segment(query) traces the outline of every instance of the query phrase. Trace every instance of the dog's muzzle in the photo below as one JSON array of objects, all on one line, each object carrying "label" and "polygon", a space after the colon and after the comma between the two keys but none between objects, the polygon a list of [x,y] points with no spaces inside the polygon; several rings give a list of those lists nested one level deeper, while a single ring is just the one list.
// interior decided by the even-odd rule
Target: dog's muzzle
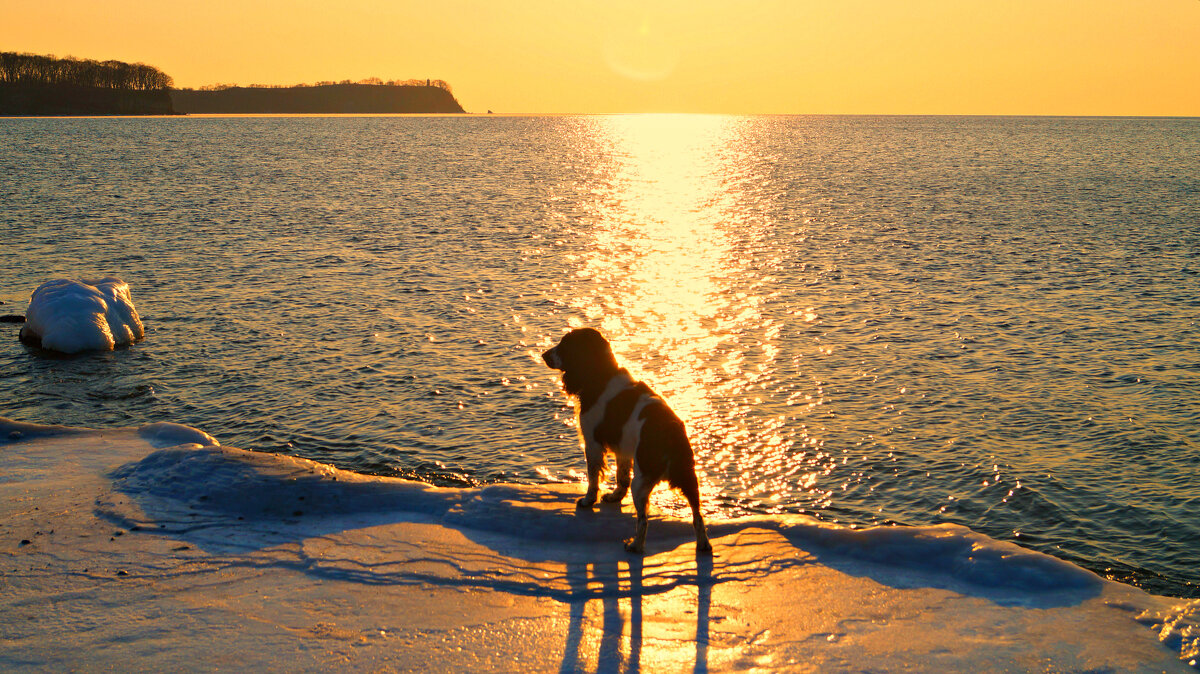
[{"label": "dog's muzzle", "polygon": [[547,350],[541,355],[548,367],[555,369],[563,370],[561,360],[557,352],[557,347]]}]

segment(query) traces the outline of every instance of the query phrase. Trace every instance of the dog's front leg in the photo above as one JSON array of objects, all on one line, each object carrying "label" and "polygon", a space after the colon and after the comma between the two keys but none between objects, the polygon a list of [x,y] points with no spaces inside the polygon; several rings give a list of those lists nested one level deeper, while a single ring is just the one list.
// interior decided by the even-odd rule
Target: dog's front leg
[{"label": "dog's front leg", "polygon": [[599,487],[600,475],[604,466],[604,447],[594,440],[585,440],[585,455],[587,466],[587,474],[588,484],[586,494],[577,500],[576,504],[577,508],[590,508],[596,503]]},{"label": "dog's front leg", "polygon": [[642,475],[634,475],[632,487],[632,496],[637,518],[636,528],[634,537],[625,541],[625,549],[629,552],[640,554],[644,552],[644,545],[646,537],[648,521],[648,501],[653,485],[644,479]]},{"label": "dog's front leg", "polygon": [[602,501],[606,503],[620,503],[629,489],[630,485],[633,462],[633,456],[630,454],[617,454],[616,485],[613,491],[605,493],[602,497]]}]

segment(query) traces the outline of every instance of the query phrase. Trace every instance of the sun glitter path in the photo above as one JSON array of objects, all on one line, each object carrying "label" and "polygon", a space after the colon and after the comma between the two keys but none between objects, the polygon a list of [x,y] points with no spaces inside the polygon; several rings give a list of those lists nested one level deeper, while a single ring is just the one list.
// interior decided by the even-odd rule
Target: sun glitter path
[{"label": "sun glitter path", "polygon": [[854,533],[805,520],[755,519],[713,524],[716,557],[695,556],[688,523],[655,519],[646,557],[628,556],[618,542],[632,527],[632,515],[612,509],[575,514],[575,486],[448,489],[346,473],[314,462],[220,447],[199,431],[169,424],[110,431],[34,426],[0,419],[0,669],[268,670],[574,671],[896,670],[974,670],[1090,669],[1192,671],[1142,623],[1158,626],[1195,608],[1098,578],[1045,556],[1004,547],[965,530],[932,528]]}]

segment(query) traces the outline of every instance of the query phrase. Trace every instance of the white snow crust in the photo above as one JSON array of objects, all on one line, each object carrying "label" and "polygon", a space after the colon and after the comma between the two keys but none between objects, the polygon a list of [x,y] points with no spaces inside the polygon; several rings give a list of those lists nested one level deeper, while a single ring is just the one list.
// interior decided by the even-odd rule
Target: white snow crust
[{"label": "white snow crust", "polygon": [[144,327],[132,301],[128,284],[116,277],[106,277],[98,280],[84,280],[56,279],[42,284],[33,292],[20,335],[22,341],[39,342],[42,348],[69,354],[92,350],[111,350],[118,345],[129,344],[144,337]]},{"label": "white snow crust", "polygon": [[357,475],[307,460],[222,447],[206,433],[171,423],[102,432],[0,420],[0,448],[6,471],[0,481],[0,565],[6,582],[0,600],[0,670],[70,669],[340,671],[1192,671],[1200,642],[1200,603],[1150,595],[1053,558],[955,526],[846,528],[803,517],[757,517],[710,523],[715,556],[696,555],[690,523],[652,516],[646,556],[625,554],[620,542],[633,531],[630,507],[575,511],[576,485],[495,485],[474,489],[447,489],[396,479]]}]

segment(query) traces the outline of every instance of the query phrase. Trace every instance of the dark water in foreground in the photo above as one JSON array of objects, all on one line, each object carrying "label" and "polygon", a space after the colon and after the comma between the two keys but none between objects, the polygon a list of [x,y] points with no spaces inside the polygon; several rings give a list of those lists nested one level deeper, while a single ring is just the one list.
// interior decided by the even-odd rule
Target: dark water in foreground
[{"label": "dark water in foreground", "polygon": [[0,274],[0,313],[21,313],[30,291],[51,277],[117,274],[129,282],[149,333],[144,343],[112,353],[60,358],[21,347],[14,326],[0,326],[0,415],[34,422],[117,427],[167,419],[200,427],[229,445],[300,455],[351,469],[447,483],[575,481],[583,469],[566,400],[536,355],[570,325],[595,325],[609,334],[622,361],[666,396],[693,431],[707,507],[715,517],[786,510],[855,525],[952,522],[1047,552],[1162,595],[1200,595],[1200,120],[961,118],[620,116],[529,118],[249,118],[0,120],[0,225],[6,262]]}]

